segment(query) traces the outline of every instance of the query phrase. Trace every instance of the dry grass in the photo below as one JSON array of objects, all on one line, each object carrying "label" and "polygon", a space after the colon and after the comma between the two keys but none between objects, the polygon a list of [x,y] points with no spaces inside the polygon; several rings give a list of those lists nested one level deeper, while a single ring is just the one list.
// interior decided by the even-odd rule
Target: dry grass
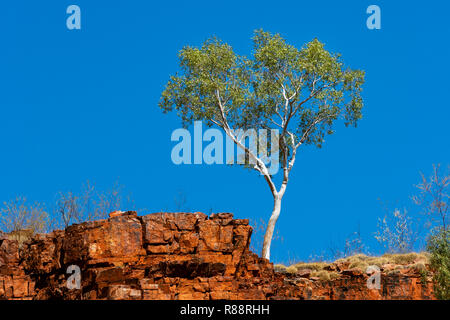
[{"label": "dry grass", "polygon": [[277,272],[286,272],[287,267],[281,264],[275,264],[274,266],[274,270]]},{"label": "dry grass", "polygon": [[17,230],[19,231],[14,231],[7,234],[8,238],[11,240],[13,240],[18,241],[19,247],[22,247],[23,243],[31,239],[34,234],[33,230]]},{"label": "dry grass", "polygon": [[314,271],[318,271],[322,270],[331,264],[324,262],[320,262],[306,263],[300,262],[302,263],[298,263],[291,266],[294,266],[297,270],[301,270],[308,269]]},{"label": "dry grass", "polygon": [[298,270],[299,269],[295,268],[295,266],[290,266],[286,268],[285,271],[290,274],[293,274],[297,272]]},{"label": "dry grass", "polygon": [[340,274],[338,272],[334,271],[321,270],[319,271],[313,271],[310,276],[313,277],[318,277],[320,280],[325,281],[334,280],[339,278],[340,276]]},{"label": "dry grass", "polygon": [[425,252],[421,253],[417,253],[399,254],[386,254],[382,256],[386,258],[391,262],[389,263],[396,264],[405,265],[417,263],[421,262],[422,263],[427,264],[429,259],[429,254]]},{"label": "dry grass", "polygon": [[320,262],[314,262],[310,263],[304,262],[297,263],[287,267],[281,264],[274,265],[275,270],[281,272],[285,272],[290,274],[294,274],[301,270],[311,270],[311,277],[317,277],[322,280],[333,280],[339,278],[340,274],[335,271],[337,266],[342,266],[346,269],[358,269],[365,272],[369,266],[374,265],[381,268],[385,267],[389,267],[389,272],[397,272],[404,268],[413,268],[419,271],[425,270],[429,260],[429,254],[424,252],[424,253],[391,254],[385,254],[381,256],[367,256],[363,254],[360,254],[345,258],[339,259],[332,263]]}]

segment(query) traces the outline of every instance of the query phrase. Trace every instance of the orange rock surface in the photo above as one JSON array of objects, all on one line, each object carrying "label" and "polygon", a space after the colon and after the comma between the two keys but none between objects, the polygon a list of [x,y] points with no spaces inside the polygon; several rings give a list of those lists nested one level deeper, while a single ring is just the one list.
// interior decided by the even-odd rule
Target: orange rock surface
[{"label": "orange rock surface", "polygon": [[[69,226],[63,231],[58,230],[48,234],[39,234],[24,243],[9,238],[7,234],[0,233],[0,299],[160,299],[235,299],[433,299],[432,283],[421,278],[420,274],[413,270],[396,274],[381,274],[381,286],[379,290],[367,288],[368,275],[350,270],[342,270],[339,279],[324,281],[299,275],[288,275],[275,272],[272,263],[249,251],[249,246],[252,229],[246,219],[234,219],[231,213],[220,213],[209,216],[202,213],[156,213],[138,217],[136,213],[115,211],[108,219]],[[80,288],[69,289],[67,283],[72,275],[66,271],[72,265],[78,266],[80,271]]]}]

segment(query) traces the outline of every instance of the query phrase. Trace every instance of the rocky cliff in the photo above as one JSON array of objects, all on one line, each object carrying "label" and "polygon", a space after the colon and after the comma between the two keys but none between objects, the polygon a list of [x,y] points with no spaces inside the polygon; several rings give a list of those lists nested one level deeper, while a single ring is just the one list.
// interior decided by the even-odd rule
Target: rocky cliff
[{"label": "rocky cliff", "polygon": [[[246,220],[234,219],[230,213],[220,213],[209,216],[201,213],[156,213],[138,217],[135,212],[114,212],[105,220],[73,225],[62,231],[36,235],[26,241],[14,239],[11,235],[0,234],[0,299],[229,299],[433,299],[432,283],[415,269],[404,269],[396,273],[381,273],[381,289],[368,289],[366,283],[369,275],[343,264],[333,265],[334,271],[340,276],[329,280],[322,280],[303,273],[290,274],[275,272],[272,264],[248,250],[252,229]],[[77,289],[77,279],[80,285]]]}]

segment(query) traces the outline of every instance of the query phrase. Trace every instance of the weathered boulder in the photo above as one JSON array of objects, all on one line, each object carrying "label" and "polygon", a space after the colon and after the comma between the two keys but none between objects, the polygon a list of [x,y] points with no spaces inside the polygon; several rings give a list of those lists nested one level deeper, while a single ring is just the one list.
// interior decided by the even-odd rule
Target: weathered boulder
[{"label": "weathered boulder", "polygon": [[139,255],[145,255],[143,248],[143,234],[141,221],[134,214],[124,214],[103,220],[72,225],[66,228],[62,248],[64,253],[63,260],[64,264],[74,264],[78,263],[83,265],[86,263],[92,264],[116,262],[136,261]]}]

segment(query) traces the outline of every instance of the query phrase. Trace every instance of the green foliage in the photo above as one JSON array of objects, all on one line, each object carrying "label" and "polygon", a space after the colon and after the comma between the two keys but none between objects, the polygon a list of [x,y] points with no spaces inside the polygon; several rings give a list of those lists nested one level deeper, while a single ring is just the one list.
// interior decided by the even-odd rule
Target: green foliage
[{"label": "green foliage", "polygon": [[244,58],[236,55],[230,46],[215,38],[211,38],[205,42],[201,48],[184,47],[179,54],[180,64],[182,71],[182,76],[175,75],[171,77],[162,95],[160,106],[165,111],[171,111],[174,105],[185,126],[196,120],[204,120],[208,125],[212,125],[211,119],[220,119],[217,97],[217,91],[221,92],[223,103],[231,102],[228,110],[229,118],[238,121],[238,114],[240,107],[245,109],[252,102],[250,98],[250,62]]},{"label": "green foliage", "polygon": [[325,134],[331,134],[333,122],[341,116],[347,125],[355,125],[362,116],[361,111],[363,104],[361,93],[365,72],[344,67],[340,55],[331,53],[326,50],[323,43],[315,39],[300,49],[286,43],[280,35],[257,30],[253,38],[254,50],[251,58],[237,55],[229,45],[216,38],[209,39],[200,48],[184,47],[179,54],[181,73],[171,77],[162,94],[159,105],[165,113],[175,109],[182,120],[183,125],[187,126],[195,120],[203,120],[209,127],[215,124],[222,128],[241,129],[281,128],[282,146],[292,149],[295,141],[321,147]]},{"label": "green foliage", "polygon": [[435,294],[436,298],[443,300],[450,300],[450,230],[441,228],[432,233],[428,241],[427,248],[431,255],[430,260],[430,266],[434,272]]},{"label": "green foliage", "polygon": [[429,275],[428,271],[425,267],[418,269],[420,276],[420,280],[422,285],[425,286],[427,285],[428,279],[428,275]]}]

